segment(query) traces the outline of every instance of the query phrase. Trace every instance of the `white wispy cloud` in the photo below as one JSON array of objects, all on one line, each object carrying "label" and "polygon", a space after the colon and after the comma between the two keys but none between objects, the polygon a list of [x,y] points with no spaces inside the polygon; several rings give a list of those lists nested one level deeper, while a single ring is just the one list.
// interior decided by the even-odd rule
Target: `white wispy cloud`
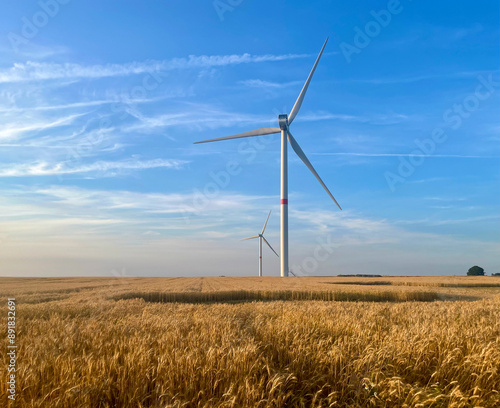
[{"label": "white wispy cloud", "polygon": [[405,220],[395,221],[395,224],[408,225],[415,225],[438,226],[455,225],[459,224],[470,223],[475,223],[485,221],[500,220],[500,215],[485,215],[483,216],[472,217],[468,217],[453,219],[436,219],[428,218],[412,220]]},{"label": "white wispy cloud", "polygon": [[17,49],[15,54],[12,53],[12,47],[0,46],[0,53],[4,59],[11,59],[15,58],[19,59],[20,56],[31,59],[43,59],[57,55],[68,53],[69,49],[67,47],[59,45],[54,45],[48,46],[34,43],[30,41],[23,44]]},{"label": "white wispy cloud", "polygon": [[428,197],[423,197],[424,200],[439,201],[466,201],[470,198],[466,197],[450,197],[434,196],[430,196]]},{"label": "white wispy cloud", "polygon": [[407,182],[409,183],[418,184],[435,182],[439,182],[449,180],[449,178],[445,177],[431,177],[429,178],[413,180],[408,180]]},{"label": "white wispy cloud", "polygon": [[[36,254],[41,259],[61,261],[61,265],[48,264],[46,273],[65,273],[69,270],[96,271],[96,264],[84,262],[97,258],[102,268],[116,268],[116,260],[132,267],[140,274],[150,274],[152,265],[147,263],[154,259],[159,273],[208,274],[206,265],[216,265],[210,271],[219,275],[221,270],[229,270],[235,262],[253,265],[255,247],[238,242],[237,239],[251,234],[262,226],[261,213],[264,218],[271,201],[276,201],[277,197],[246,196],[221,191],[205,209],[189,213],[186,221],[184,214],[193,209],[193,200],[198,200],[196,193],[175,194],[171,193],[95,190],[64,186],[34,187],[18,185],[5,191],[0,200],[0,216],[0,230],[4,238],[1,248],[7,249],[6,259],[15,259],[18,270],[31,271],[19,267],[19,259],[30,259]],[[459,270],[479,257],[486,266],[497,265],[498,244],[474,239],[460,239],[449,235],[411,230],[412,224],[404,225],[384,219],[362,216],[353,211],[339,212],[295,209],[291,211],[290,218],[295,236],[290,265],[302,265],[303,260],[314,255],[314,250],[320,242],[330,242],[334,251],[330,259],[320,264],[316,274],[330,274],[339,268],[365,274],[368,268],[372,273],[413,274],[422,273],[438,265],[449,264],[447,273]],[[277,245],[278,217],[272,215],[267,229],[271,245]],[[195,251],[202,262],[194,262],[192,255]],[[277,273],[277,265],[268,272]],[[249,214],[260,214],[257,219]]]},{"label": "white wispy cloud", "polygon": [[402,77],[378,78],[355,79],[350,80],[353,82],[365,83],[377,85],[392,84],[397,84],[412,83],[433,80],[450,80],[457,79],[476,78],[481,75],[496,74],[496,70],[476,70],[474,71],[442,72],[434,73],[425,73]]},{"label": "white wispy cloud", "polygon": [[94,190],[75,187],[56,186],[52,185],[44,188],[27,189],[26,194],[37,197],[38,202],[45,202],[52,206],[56,203],[65,207],[68,213],[75,211],[80,214],[82,208],[86,208],[89,212],[96,211],[101,214],[105,211],[111,212],[130,211],[136,211],[136,215],[141,218],[147,215],[185,213],[198,213],[236,209],[246,210],[256,202],[270,198],[265,196],[237,194],[229,192],[221,191],[216,196],[208,198],[200,191],[196,190],[186,193],[137,192],[124,190]]},{"label": "white wispy cloud", "polygon": [[0,232],[30,240],[35,236],[79,236],[91,234],[98,239],[103,239],[111,234],[116,238],[126,236],[131,237],[136,244],[142,241],[142,237],[150,239],[171,234],[178,236],[190,235],[194,238],[206,233],[213,239],[222,237],[209,233],[224,230],[224,236],[239,234],[243,237],[242,227],[238,228],[239,223],[248,221],[249,216],[242,218],[242,214],[248,214],[274,197],[238,194],[222,191],[214,197],[208,198],[199,191],[181,193],[143,192],[120,190],[96,190],[70,186],[61,186],[35,187],[19,185],[5,190],[0,198]]},{"label": "white wispy cloud", "polygon": [[[242,112],[236,112],[205,104],[197,104],[191,103],[183,105],[187,106],[181,110],[178,106],[174,112],[151,116],[145,115],[136,110],[126,110],[129,114],[135,118],[137,122],[123,127],[120,131],[129,132],[143,132],[148,133],[157,131],[163,128],[182,126],[195,130],[215,129],[247,125],[277,126],[277,113],[263,114],[253,114]],[[297,121],[308,122],[313,122],[329,120],[335,120],[376,124],[390,124],[408,120],[408,116],[401,114],[377,114],[361,116],[323,112],[306,113],[297,116]]]},{"label": "white wispy cloud", "polygon": [[372,239],[376,237],[381,242],[394,241],[390,238],[394,231],[394,227],[386,220],[382,219],[378,220],[365,217],[361,217],[350,211],[337,212],[329,211],[317,211],[291,210],[290,213],[291,218],[299,220],[307,224],[308,228],[312,228],[319,232],[336,231],[337,236],[349,234],[363,235],[367,239]]},{"label": "white wispy cloud", "polygon": [[300,115],[300,120],[305,121],[337,120],[352,122],[368,123],[373,124],[396,124],[410,119],[411,118],[407,115],[399,113],[376,114],[354,115],[327,112],[322,111],[317,111],[319,112],[305,113]]},{"label": "white wispy cloud", "polygon": [[270,124],[274,125],[277,120],[276,115],[272,114],[268,115],[263,115],[235,112],[228,111],[217,107],[204,104],[197,104],[189,103],[182,109],[177,108],[175,112],[152,116],[147,116],[137,111],[132,110],[126,111],[138,121],[130,125],[125,126],[120,130],[128,132],[143,132],[147,133],[157,131],[160,129],[175,126],[183,126],[190,129],[198,130],[213,129],[252,124]]},{"label": "white wispy cloud", "polygon": [[[314,240],[322,236],[329,236],[336,246],[348,249],[358,246],[364,246],[364,251],[355,250],[353,256],[357,257],[361,256],[367,262],[372,255],[367,255],[369,251],[379,252],[381,250],[400,256],[406,251],[419,259],[418,253],[422,251],[427,256],[429,252],[440,248],[436,253],[438,259],[443,259],[444,252],[449,252],[449,257],[455,257],[462,253],[459,248],[463,248],[467,254],[472,248],[483,248],[488,252],[494,250],[498,253],[498,243],[457,236],[450,234],[436,232],[435,227],[451,225],[464,228],[471,223],[496,221],[500,220],[500,215],[488,215],[476,217],[467,217],[452,219],[389,220],[360,216],[354,212],[345,211],[341,213],[337,212],[293,210],[290,213],[292,219],[300,220],[306,224],[301,226],[302,230],[301,236],[303,240],[310,239]],[[346,256],[346,252],[342,249],[342,256]],[[476,255],[478,251],[471,251]],[[421,230],[428,227],[427,231]]]},{"label": "white wispy cloud", "polygon": [[137,104],[155,102],[160,100],[160,98],[138,99],[129,99],[125,100],[122,98],[115,98],[117,99],[97,100],[93,100],[82,102],[77,102],[62,104],[35,106],[13,107],[0,107],[0,113],[26,112],[29,111],[57,111],[71,109],[85,108],[120,103],[129,105],[132,104]]},{"label": "white wispy cloud", "polygon": [[[453,27],[424,23],[411,28],[406,35],[401,36],[388,42],[387,45],[392,46],[396,45],[408,49],[410,43],[414,47],[424,47],[427,51],[430,47],[435,48],[457,48],[457,52],[463,46],[462,43],[466,37],[473,37],[485,31],[486,37],[483,37],[483,40],[488,37],[492,39],[498,37],[496,29],[486,30],[481,24],[477,24],[467,27],[462,26],[458,27]],[[475,41],[481,41],[477,37]]]},{"label": "white wispy cloud", "polygon": [[30,61],[23,63],[16,63],[11,67],[0,71],[0,83],[76,78],[97,78],[123,76],[150,73],[157,73],[177,69],[204,68],[251,63],[270,62],[281,61],[306,57],[308,54],[256,55],[247,54],[233,55],[196,56],[192,55],[187,58],[176,58],[168,60],[158,61],[134,62],[122,64],[85,65],[74,63],[50,63]]},{"label": "white wispy cloud", "polygon": [[248,87],[268,89],[277,89],[286,88],[286,87],[299,85],[303,83],[303,81],[293,81],[281,83],[262,80],[260,79],[250,79],[248,80],[240,81],[241,84]]},{"label": "white wispy cloud", "polygon": [[[139,192],[120,190],[95,190],[64,186],[20,188],[7,192],[0,204],[1,213],[10,214],[9,219],[16,215],[25,220],[32,219],[37,221],[36,228],[56,229],[62,226],[78,225],[82,227],[99,225],[126,226],[127,232],[137,227],[164,234],[174,230],[198,235],[202,233],[213,238],[243,237],[252,234],[253,229],[261,227],[262,219],[247,214],[260,214],[264,217],[270,203],[276,201],[276,197],[240,194],[222,191],[214,197],[205,197],[199,189],[186,193]],[[290,214],[291,220],[296,226],[295,231],[308,240],[317,235],[334,231],[337,238],[342,237],[351,239],[349,243],[383,243],[398,242],[398,229],[387,220],[362,217],[351,211],[340,212],[291,210]],[[269,236],[275,240],[277,232],[275,225],[279,220],[275,217],[270,220]],[[34,203],[29,205],[24,204],[21,213],[16,200]],[[11,221],[9,232],[14,230],[15,222]],[[26,231],[30,230],[30,223],[24,223]]]},{"label": "white wispy cloud", "polygon": [[28,132],[37,132],[62,126],[68,125],[74,122],[75,119],[84,115],[86,113],[70,115],[54,119],[48,119],[31,121],[28,119],[16,119],[15,121],[7,122],[0,126],[0,140],[6,140],[15,139]]},{"label": "white wispy cloud", "polygon": [[338,152],[325,152],[323,153],[311,153],[311,155],[334,156],[349,156],[372,157],[406,157],[410,156],[414,157],[437,158],[462,158],[485,159],[498,159],[500,156],[488,156],[474,155],[446,154],[432,154],[426,155],[426,154],[392,153],[378,153]]},{"label": "white wispy cloud", "polygon": [[46,176],[85,173],[98,173],[102,175],[113,175],[120,171],[135,170],[140,170],[156,168],[167,168],[178,169],[189,162],[182,160],[175,160],[157,159],[144,161],[131,159],[133,160],[111,161],[98,161],[93,163],[80,165],[72,165],[72,162],[63,162],[55,163],[41,162],[25,164],[26,163],[17,163],[9,166],[0,167],[0,177],[16,177],[39,176]]}]

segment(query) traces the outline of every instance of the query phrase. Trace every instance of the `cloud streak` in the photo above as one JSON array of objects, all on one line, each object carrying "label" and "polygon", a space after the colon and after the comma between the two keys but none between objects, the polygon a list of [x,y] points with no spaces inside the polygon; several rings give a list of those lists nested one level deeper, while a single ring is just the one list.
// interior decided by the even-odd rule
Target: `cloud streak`
[{"label": "cloud streak", "polygon": [[134,62],[122,64],[84,65],[73,63],[50,63],[30,61],[23,63],[15,63],[12,67],[0,71],[0,83],[11,83],[27,81],[39,81],[57,79],[84,78],[100,78],[125,76],[149,73],[153,74],[172,70],[198,68],[207,68],[241,64],[282,61],[300,58],[308,57],[308,54],[257,55],[243,54],[206,56],[208,55],[196,56],[192,55],[187,58],[177,58],[161,61]]},{"label": "cloud streak", "polygon": [[[457,219],[432,219],[428,218],[415,220],[404,220],[396,221],[395,224],[406,225],[417,225],[436,226],[457,225],[467,223],[476,223],[484,221],[500,220],[500,215],[484,215],[486,216],[470,217],[463,218]],[[446,209],[451,207],[445,206],[436,207],[434,208]]]},{"label": "cloud streak", "polygon": [[282,83],[267,81],[259,79],[250,79],[239,82],[245,86],[254,88],[271,89],[280,89],[301,84],[304,82],[302,81],[293,81]]},{"label": "cloud streak", "polygon": [[[105,210],[109,216],[122,211],[135,211],[135,216],[142,218],[154,215],[165,215],[182,214],[188,212],[196,212],[200,214],[205,211],[221,211],[234,209],[239,210],[247,210],[253,203],[269,197],[237,194],[226,192],[213,199],[202,208],[198,209],[196,203],[199,195],[195,192],[189,193],[174,193],[140,192],[121,190],[110,191],[100,190],[92,190],[74,187],[49,186],[51,187],[34,189],[28,193],[40,197],[39,201],[46,202],[52,206],[56,203],[65,207],[68,214],[75,210],[78,214],[83,207],[89,211],[97,211],[100,215]],[[170,226],[155,224],[157,228],[164,229]]]},{"label": "cloud streak", "polygon": [[[146,116],[134,110],[128,110],[126,111],[138,121],[130,125],[124,126],[121,130],[127,132],[132,132],[136,131],[148,133],[160,130],[164,128],[178,126],[185,126],[190,129],[199,130],[224,128],[228,127],[248,125],[262,125],[277,126],[277,121],[276,114],[255,114],[227,111],[214,106],[190,103],[186,109],[177,109],[169,113],[153,116]],[[407,115],[394,113],[388,114],[377,114],[360,116],[343,114],[337,114],[326,112],[313,112],[300,115],[298,120],[305,122],[312,122],[334,120],[375,124],[388,124],[397,123],[408,119]],[[193,120],[193,112],[196,112],[196,121]]]},{"label": "cloud streak", "polygon": [[477,70],[475,71],[464,71],[449,73],[451,72],[423,74],[403,77],[360,79],[352,79],[352,82],[364,83],[376,85],[395,84],[413,83],[417,82],[433,80],[447,80],[475,78],[481,75],[495,74],[498,71],[492,70]]},{"label": "cloud streak", "polygon": [[333,113],[318,111],[320,112],[306,113],[300,116],[300,120],[305,121],[337,120],[352,122],[368,123],[376,125],[379,124],[396,124],[408,120],[410,116],[398,113],[378,114],[358,115],[353,115]]},{"label": "cloud streak", "polygon": [[406,157],[410,156],[414,157],[435,158],[460,158],[483,159],[499,159],[499,156],[490,156],[472,155],[450,154],[431,154],[427,155],[425,154],[391,153],[368,153],[346,152],[325,152],[323,153],[311,153],[311,155],[334,156],[348,156],[371,157]]},{"label": "cloud streak", "polygon": [[76,118],[77,118],[86,114],[84,113],[78,114],[66,116],[55,120],[47,120],[43,122],[34,122],[27,124],[25,123],[29,121],[29,119],[23,120],[24,124],[20,121],[13,122],[5,124],[2,126],[0,126],[0,140],[5,140],[16,139],[24,133],[29,132],[36,132],[54,128],[67,125],[72,124]]},{"label": "cloud streak", "polygon": [[182,160],[175,160],[156,159],[147,161],[135,160],[127,160],[111,162],[109,161],[98,161],[93,163],[76,166],[69,165],[68,162],[61,162],[53,164],[46,162],[40,162],[28,164],[17,164],[6,167],[0,168],[0,177],[17,177],[40,176],[48,176],[69,174],[90,173],[98,173],[102,175],[110,176],[122,171],[133,170],[141,170],[157,168],[164,168],[179,169],[189,162]]}]

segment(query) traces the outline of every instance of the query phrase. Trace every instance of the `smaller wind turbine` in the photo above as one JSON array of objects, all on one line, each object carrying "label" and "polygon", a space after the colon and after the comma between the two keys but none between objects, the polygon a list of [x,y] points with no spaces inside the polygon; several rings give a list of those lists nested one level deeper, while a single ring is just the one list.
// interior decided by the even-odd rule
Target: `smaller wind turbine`
[{"label": "smaller wind turbine", "polygon": [[257,238],[259,238],[259,277],[262,277],[262,239],[266,243],[273,252],[279,257],[279,256],[269,243],[265,238],[263,235],[267,225],[269,217],[270,217],[271,211],[270,211],[267,218],[261,233],[257,235],[242,239],[241,240],[241,241],[246,240]]}]

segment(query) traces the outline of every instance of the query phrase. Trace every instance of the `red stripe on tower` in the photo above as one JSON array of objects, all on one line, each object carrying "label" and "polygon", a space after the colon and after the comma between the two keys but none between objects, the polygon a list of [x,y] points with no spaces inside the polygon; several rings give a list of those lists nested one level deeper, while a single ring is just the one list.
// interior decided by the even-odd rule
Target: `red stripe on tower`
[{"label": "red stripe on tower", "polygon": [[288,205],[288,199],[281,199],[281,204],[283,205],[284,204]]}]

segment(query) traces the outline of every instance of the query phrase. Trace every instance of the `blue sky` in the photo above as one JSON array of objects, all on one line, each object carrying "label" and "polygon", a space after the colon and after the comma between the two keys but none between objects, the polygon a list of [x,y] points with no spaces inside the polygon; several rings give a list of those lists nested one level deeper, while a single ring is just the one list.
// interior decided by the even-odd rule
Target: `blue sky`
[{"label": "blue sky", "polygon": [[[497,2],[411,1],[221,1],[115,2],[44,0],[4,4],[0,19],[0,275],[107,275],[124,276],[255,275],[257,271],[257,242],[238,239],[259,233],[269,210],[273,210],[266,233],[271,244],[279,250],[279,135],[198,145],[193,142],[277,124],[278,113],[289,113],[326,37],[330,38],[301,110],[293,125],[293,134],[343,208],[341,213],[296,155],[289,150],[290,265],[297,274],[314,275],[357,273],[402,274],[463,274],[476,263],[491,273],[500,271],[499,250],[499,6]],[[264,247],[264,275],[279,276],[278,259]]]}]

